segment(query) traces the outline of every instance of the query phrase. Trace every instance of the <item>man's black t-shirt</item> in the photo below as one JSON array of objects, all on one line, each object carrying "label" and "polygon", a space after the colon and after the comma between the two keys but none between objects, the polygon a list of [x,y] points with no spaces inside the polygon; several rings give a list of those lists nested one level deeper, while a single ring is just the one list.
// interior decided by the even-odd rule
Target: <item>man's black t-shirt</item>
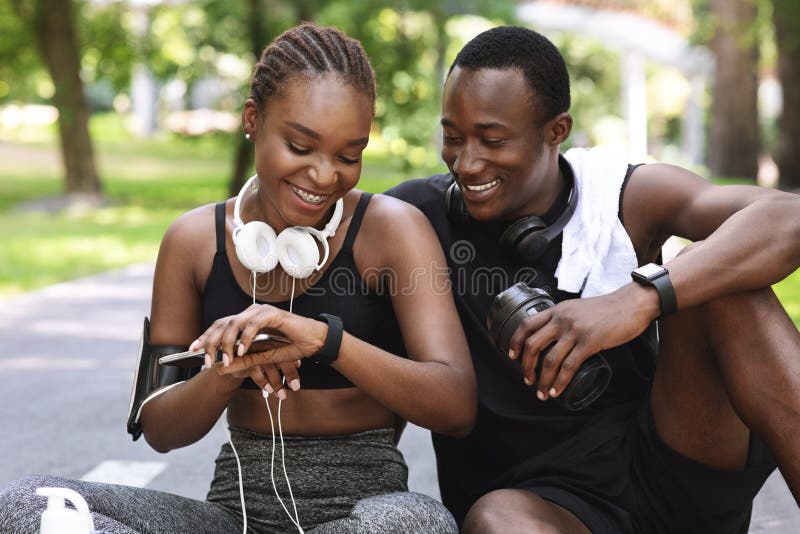
[{"label": "man's black t-shirt", "polygon": [[[543,402],[536,399],[535,388],[524,385],[520,364],[511,360],[496,348],[488,333],[486,317],[495,296],[519,281],[548,291],[557,302],[578,296],[559,291],[554,273],[561,254],[561,237],[555,239],[542,257],[533,265],[516,265],[497,243],[507,224],[450,220],[445,209],[444,194],[452,179],[451,175],[437,175],[426,179],[407,181],[386,192],[414,205],[427,216],[438,236],[447,259],[453,294],[468,341],[476,373],[478,388],[478,417],[473,433],[462,439],[433,434],[442,501],[451,509],[459,522],[475,500],[501,482],[514,467],[537,455],[547,452],[549,457],[559,457],[558,448],[592,424],[601,415],[621,405],[638,404],[648,390],[655,365],[656,338],[653,326],[641,336],[624,345],[603,352],[613,371],[612,382],[601,398],[583,411],[571,412],[551,401]],[[543,219],[548,223],[557,218],[566,205],[567,195],[562,194]]]}]

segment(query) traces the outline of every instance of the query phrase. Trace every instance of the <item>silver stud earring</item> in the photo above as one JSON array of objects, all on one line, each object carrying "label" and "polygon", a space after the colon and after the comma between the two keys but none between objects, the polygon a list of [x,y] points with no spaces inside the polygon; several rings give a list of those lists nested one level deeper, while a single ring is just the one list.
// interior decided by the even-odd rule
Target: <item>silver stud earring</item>
[{"label": "silver stud earring", "polygon": [[245,139],[250,140],[251,138],[251,137],[249,133],[245,133],[245,136],[244,134]]}]

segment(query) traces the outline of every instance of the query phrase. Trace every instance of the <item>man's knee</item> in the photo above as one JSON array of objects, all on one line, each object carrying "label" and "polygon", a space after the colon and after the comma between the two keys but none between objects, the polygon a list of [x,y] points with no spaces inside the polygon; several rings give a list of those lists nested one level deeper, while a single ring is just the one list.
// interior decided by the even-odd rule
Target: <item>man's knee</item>
[{"label": "man's knee", "polygon": [[462,528],[463,534],[506,533],[522,532],[540,534],[579,533],[589,532],[587,528],[570,512],[525,490],[509,490],[492,491],[479,499],[471,508],[465,518]]}]

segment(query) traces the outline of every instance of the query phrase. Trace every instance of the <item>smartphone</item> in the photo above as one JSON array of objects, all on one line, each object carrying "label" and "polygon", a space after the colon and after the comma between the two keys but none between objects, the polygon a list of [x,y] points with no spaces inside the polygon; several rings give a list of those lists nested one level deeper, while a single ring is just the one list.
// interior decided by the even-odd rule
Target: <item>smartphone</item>
[{"label": "smartphone", "polygon": [[[188,351],[163,356],[158,359],[159,365],[166,365],[182,367],[198,367],[204,365],[205,351],[201,349],[202,350]],[[292,341],[281,334],[277,333],[260,333],[255,336],[246,354],[252,353],[256,353],[280,347],[291,343]],[[216,361],[222,361],[222,352],[218,351],[216,357]],[[237,340],[236,347],[240,344]]]}]

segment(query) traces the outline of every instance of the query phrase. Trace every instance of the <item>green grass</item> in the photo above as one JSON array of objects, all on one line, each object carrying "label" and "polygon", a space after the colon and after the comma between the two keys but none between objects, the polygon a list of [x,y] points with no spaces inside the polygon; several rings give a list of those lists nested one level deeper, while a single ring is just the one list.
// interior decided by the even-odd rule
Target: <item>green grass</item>
[{"label": "green grass", "polygon": [[800,269],[773,287],[776,294],[795,323],[800,327]]},{"label": "green grass", "polygon": [[141,261],[154,259],[161,236],[169,222],[178,214],[179,210],[147,210],[134,206],[123,206],[95,210],[81,214],[56,216],[40,214],[17,215],[5,213],[0,215],[0,227],[14,229],[0,239],[3,259],[0,263],[0,295],[6,296],[77,277],[91,274]]}]

